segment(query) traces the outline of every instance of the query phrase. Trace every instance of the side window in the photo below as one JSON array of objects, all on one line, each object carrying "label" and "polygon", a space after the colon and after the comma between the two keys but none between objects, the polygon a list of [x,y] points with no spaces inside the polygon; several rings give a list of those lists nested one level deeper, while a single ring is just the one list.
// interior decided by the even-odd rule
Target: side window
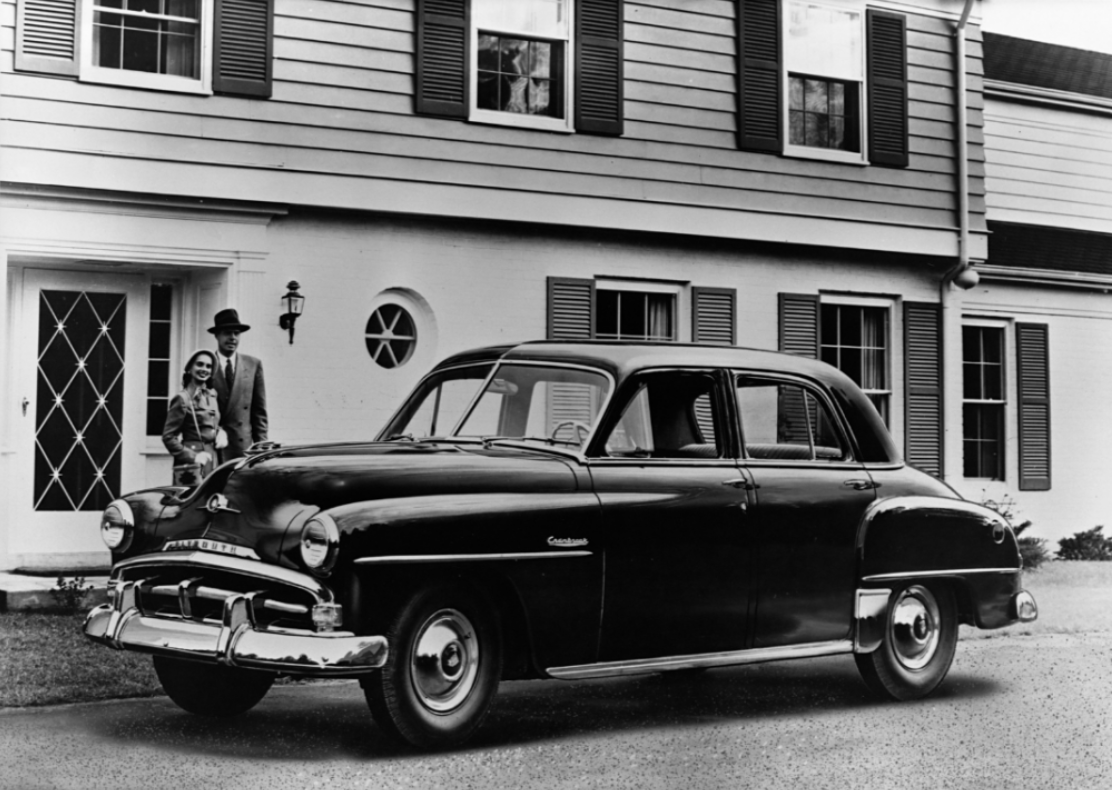
[{"label": "side window", "polygon": [[669,459],[712,459],[726,457],[720,440],[721,417],[713,395],[716,380],[708,373],[671,371],[645,375],[633,395],[626,401],[620,417],[607,436],[604,447],[606,456]]},{"label": "side window", "polygon": [[737,386],[737,398],[746,457],[763,460],[834,461],[845,459],[847,455],[834,420],[825,405],[811,390],[796,384],[753,379],[740,379]]},{"label": "side window", "polygon": [[489,366],[452,371],[422,393],[420,402],[405,421],[403,432],[417,438],[448,435],[454,428],[482,386],[489,371]]}]

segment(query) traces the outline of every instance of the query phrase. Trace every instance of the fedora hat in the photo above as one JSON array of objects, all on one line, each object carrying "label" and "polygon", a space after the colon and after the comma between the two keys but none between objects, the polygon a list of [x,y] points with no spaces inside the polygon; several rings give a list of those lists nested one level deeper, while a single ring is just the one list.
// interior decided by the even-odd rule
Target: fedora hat
[{"label": "fedora hat", "polygon": [[233,308],[230,308],[219,311],[214,318],[214,326],[210,327],[207,331],[213,334],[223,330],[236,330],[243,332],[250,330],[250,326],[240,322],[237,310]]}]

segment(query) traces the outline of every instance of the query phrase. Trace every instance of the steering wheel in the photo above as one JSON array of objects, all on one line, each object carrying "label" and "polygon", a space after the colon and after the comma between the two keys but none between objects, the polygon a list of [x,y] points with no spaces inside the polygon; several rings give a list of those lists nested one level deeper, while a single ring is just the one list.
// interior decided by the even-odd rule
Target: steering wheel
[{"label": "steering wheel", "polygon": [[574,420],[563,420],[555,425],[550,434],[550,440],[554,442],[559,441],[568,441],[568,443],[576,443],[573,441],[557,439],[557,435],[562,428],[567,427],[572,427],[577,435],[579,445],[582,446],[590,435],[591,427],[582,421]]}]

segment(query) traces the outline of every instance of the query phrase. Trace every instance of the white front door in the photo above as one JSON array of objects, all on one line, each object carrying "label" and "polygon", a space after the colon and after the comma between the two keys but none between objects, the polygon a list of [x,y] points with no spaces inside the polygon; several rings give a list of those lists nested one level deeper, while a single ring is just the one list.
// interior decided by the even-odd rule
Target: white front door
[{"label": "white front door", "polygon": [[148,333],[149,289],[144,274],[109,274],[28,268],[24,270],[18,334],[13,356],[21,412],[16,433],[19,476],[9,550],[26,558],[69,555],[74,556],[105,551],[98,532],[98,513],[119,494],[142,487]]}]

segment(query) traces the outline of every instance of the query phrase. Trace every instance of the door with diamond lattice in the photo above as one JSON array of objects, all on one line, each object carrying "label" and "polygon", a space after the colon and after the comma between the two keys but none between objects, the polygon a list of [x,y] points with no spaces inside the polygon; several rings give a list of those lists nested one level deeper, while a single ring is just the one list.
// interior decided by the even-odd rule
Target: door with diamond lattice
[{"label": "door with diamond lattice", "polygon": [[25,451],[23,498],[35,521],[55,526],[84,524],[78,543],[85,543],[86,531],[96,533],[96,517],[89,512],[100,512],[113,498],[142,482],[136,479],[143,432],[139,408],[145,383],[145,325],[136,318],[147,307],[143,276],[88,274],[27,269],[23,292],[24,391],[23,400],[23,447]]}]

